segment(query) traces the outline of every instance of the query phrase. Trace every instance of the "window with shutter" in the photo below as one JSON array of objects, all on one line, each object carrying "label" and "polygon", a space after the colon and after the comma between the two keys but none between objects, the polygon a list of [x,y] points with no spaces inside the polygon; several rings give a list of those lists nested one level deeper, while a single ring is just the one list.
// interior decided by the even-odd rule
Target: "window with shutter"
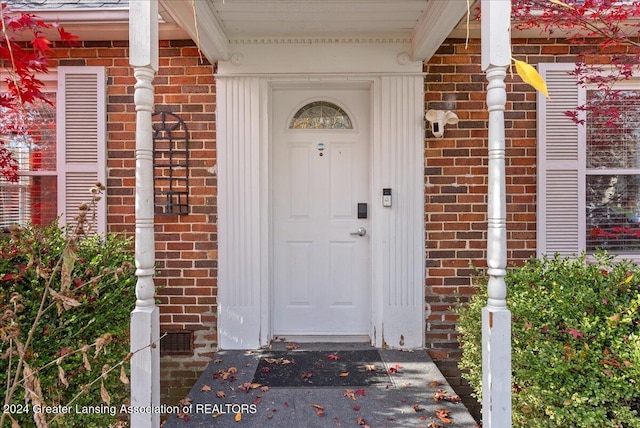
[{"label": "window with shutter", "polygon": [[[0,182],[0,227],[29,223],[47,225],[60,216],[61,224],[72,223],[80,204],[91,199],[90,188],[98,181],[104,184],[106,180],[106,112],[105,71],[103,67],[62,67],[40,78],[45,84],[44,90],[49,102],[39,101],[31,105],[26,116],[21,114],[15,117],[4,111],[0,118],[0,134],[20,164],[19,183]],[[96,232],[106,232],[106,207],[103,199],[96,211]]]},{"label": "window with shutter", "polygon": [[[637,82],[630,81],[616,86],[621,92],[615,99],[605,99],[599,90],[577,85],[575,78],[570,74],[575,64],[539,64],[539,72],[547,82],[550,98],[538,94],[538,255],[558,253],[565,256],[585,251],[591,253],[600,248],[619,254],[640,253],[640,93]],[[583,123],[579,125],[565,114],[588,101],[621,111],[618,119],[582,112],[579,118]]]}]

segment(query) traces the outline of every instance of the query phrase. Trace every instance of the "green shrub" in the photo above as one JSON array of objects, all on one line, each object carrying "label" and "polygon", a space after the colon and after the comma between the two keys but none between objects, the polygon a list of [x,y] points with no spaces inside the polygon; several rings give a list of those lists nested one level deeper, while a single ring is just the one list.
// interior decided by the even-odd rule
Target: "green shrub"
[{"label": "green shrub", "polygon": [[[119,378],[121,374],[119,363],[126,359],[129,352],[129,316],[135,304],[135,282],[131,244],[129,240],[117,235],[69,238],[64,230],[54,225],[46,228],[28,227],[14,229],[10,237],[0,238],[0,313],[4,314],[0,327],[0,383],[7,392],[16,372],[21,347],[26,344],[30,329],[35,325],[31,344],[24,349],[24,364],[18,378],[21,382],[26,371],[31,370],[35,373],[31,381],[40,382],[40,397],[46,406],[71,406],[70,414],[54,421],[53,426],[105,427],[117,423],[119,415],[111,415],[111,408],[102,408],[95,414],[80,414],[75,410],[105,405],[105,399],[118,409],[129,399],[128,386]],[[10,416],[23,426],[34,426],[34,401],[20,384],[11,398]],[[26,402],[28,413],[17,413]],[[116,368],[102,379],[101,374],[110,368]],[[55,415],[46,415],[49,422]],[[40,306],[46,289],[44,305]]]},{"label": "green shrub", "polygon": [[[584,255],[575,259],[561,258],[532,259],[523,266],[509,271],[505,279],[508,287],[508,306],[512,314],[512,399],[514,427],[615,427],[640,428],[640,271],[636,264],[625,260],[617,261],[607,254],[600,253],[589,263]],[[481,309],[486,305],[487,291],[484,283],[468,304],[458,307],[460,341],[463,352],[460,367],[476,394],[476,398],[481,399]]]}]

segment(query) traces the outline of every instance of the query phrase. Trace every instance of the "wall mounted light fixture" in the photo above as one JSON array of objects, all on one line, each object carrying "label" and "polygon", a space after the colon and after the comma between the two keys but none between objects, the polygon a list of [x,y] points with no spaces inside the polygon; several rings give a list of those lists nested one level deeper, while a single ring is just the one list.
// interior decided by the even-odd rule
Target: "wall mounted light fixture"
[{"label": "wall mounted light fixture", "polygon": [[432,134],[436,137],[439,138],[443,137],[444,131],[444,126],[447,124],[454,124],[458,123],[459,119],[455,113],[451,111],[435,110],[428,110],[425,116],[426,120],[430,122]]}]

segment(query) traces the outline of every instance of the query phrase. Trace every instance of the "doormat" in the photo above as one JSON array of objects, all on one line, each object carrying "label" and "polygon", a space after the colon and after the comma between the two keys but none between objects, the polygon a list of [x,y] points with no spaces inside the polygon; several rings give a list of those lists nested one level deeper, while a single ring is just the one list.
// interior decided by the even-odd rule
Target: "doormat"
[{"label": "doormat", "polygon": [[377,350],[354,350],[330,352],[320,351],[270,351],[261,357],[252,382],[271,387],[320,387],[339,386],[350,387],[389,384],[390,380]]}]

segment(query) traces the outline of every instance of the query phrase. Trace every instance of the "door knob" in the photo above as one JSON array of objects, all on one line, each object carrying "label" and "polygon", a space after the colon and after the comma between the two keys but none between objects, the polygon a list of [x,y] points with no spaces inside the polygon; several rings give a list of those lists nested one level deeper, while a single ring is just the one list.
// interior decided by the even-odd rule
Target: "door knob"
[{"label": "door knob", "polygon": [[350,235],[353,236],[365,236],[367,232],[365,228],[363,227],[359,227],[355,232],[351,232]]}]

